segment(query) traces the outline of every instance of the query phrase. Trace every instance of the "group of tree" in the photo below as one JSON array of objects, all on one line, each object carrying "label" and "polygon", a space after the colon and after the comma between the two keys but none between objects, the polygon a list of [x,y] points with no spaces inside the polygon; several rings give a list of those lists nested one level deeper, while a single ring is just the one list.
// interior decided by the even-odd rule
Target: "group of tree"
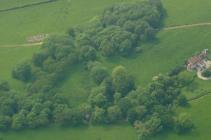
[{"label": "group of tree", "polygon": [[119,123],[126,121],[132,124],[137,130],[138,135],[141,140],[145,139],[167,129],[168,130],[172,129],[179,133],[183,133],[187,132],[193,128],[193,124],[188,115],[182,114],[177,116],[174,109],[178,106],[184,106],[188,104],[187,100],[184,95],[181,94],[182,80],[176,76],[171,77],[163,75],[159,75],[153,79],[153,80],[146,88],[136,87],[134,79],[123,66],[118,66],[113,69],[111,73],[99,62],[94,61],[87,64],[87,68],[90,72],[90,75],[96,84],[92,89],[87,102],[75,107],[70,106],[70,102],[58,94],[53,92],[32,94],[30,95],[26,94],[21,96],[12,90],[10,88],[7,82],[0,82],[0,130],[9,130],[7,129],[21,130],[27,128],[34,128],[46,126],[50,124],[55,123],[65,126],[71,126],[93,124],[110,124]]},{"label": "group of tree", "polygon": [[[169,76],[161,75],[157,76],[146,88],[136,87],[134,78],[130,74],[123,66],[117,66],[111,72],[98,61],[101,56],[111,57],[117,55],[126,56],[131,54],[143,43],[154,38],[156,33],[161,26],[164,11],[160,0],[149,0],[142,2],[115,5],[105,10],[99,21],[90,27],[85,28],[73,28],[69,30],[67,35],[61,36],[53,36],[44,42],[40,51],[34,54],[31,60],[17,65],[12,72],[12,77],[27,83],[28,94],[18,94],[10,88],[7,82],[0,82],[0,130],[6,130],[10,129],[19,130],[27,128],[33,128],[42,127],[53,123],[57,123],[63,126],[70,125],[101,124],[111,124],[126,121],[132,124],[137,130],[140,139],[144,139],[166,129],[173,129],[179,132],[189,131],[193,126],[192,122],[188,117],[184,115],[177,117],[174,110],[176,106],[183,106],[187,105],[187,99],[181,94],[182,80],[177,77],[180,68],[173,70]],[[60,95],[55,88],[64,80],[67,74],[75,65],[83,65],[90,73],[90,75],[96,85],[91,90],[87,102],[76,107],[70,106],[70,102]]]},{"label": "group of tree", "polygon": [[[118,66],[114,68],[110,76],[101,65],[101,69],[103,69],[102,74],[106,73],[101,82],[97,82],[97,87],[93,89],[90,95],[89,100],[89,105],[94,109],[91,118],[91,122],[96,123],[117,123],[126,120],[133,125],[137,130],[140,140],[147,138],[164,130],[168,130],[172,129],[179,133],[185,133],[193,128],[193,124],[190,118],[186,115],[181,115],[177,117],[174,109],[178,106],[186,106],[188,103],[186,98],[181,92],[181,88],[184,84],[182,79],[175,76],[170,77],[164,75],[160,75],[154,78],[147,88],[136,87],[134,83],[135,83],[133,78],[127,71],[124,67]],[[95,67],[100,67],[99,63],[95,62],[91,64],[90,71],[92,74],[92,69],[95,69]],[[94,74],[94,82],[96,78]],[[102,77],[98,74],[100,79]]]}]

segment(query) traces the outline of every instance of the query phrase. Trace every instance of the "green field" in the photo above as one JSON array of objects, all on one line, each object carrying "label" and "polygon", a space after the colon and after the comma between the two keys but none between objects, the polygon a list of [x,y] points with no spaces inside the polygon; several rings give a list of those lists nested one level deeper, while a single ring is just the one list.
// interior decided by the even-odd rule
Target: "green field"
[{"label": "green field", "polygon": [[[11,71],[15,64],[31,57],[33,53],[39,49],[38,47],[19,47],[9,48],[1,47],[1,45],[20,44],[25,43],[27,37],[42,33],[63,33],[72,26],[85,25],[97,18],[97,17],[104,8],[115,3],[127,0],[70,0],[58,0],[60,1],[47,5],[43,5],[4,13],[0,13],[0,62],[0,78],[7,80],[11,83],[14,88],[19,89],[23,89],[25,85],[16,81],[11,78]],[[166,31],[161,31],[157,36],[157,40],[153,43],[144,45],[143,53],[127,58],[123,58],[119,57],[110,59],[103,59],[101,60],[107,67],[112,68],[117,65],[124,65],[134,76],[138,84],[144,87],[148,84],[152,77],[160,73],[167,73],[169,70],[182,63],[193,54],[200,51],[205,48],[211,49],[211,27],[195,27],[193,28],[172,30]],[[44,129],[19,132],[12,132],[1,134],[4,140],[52,140],[67,140],[71,139],[76,140],[132,140],[136,140],[136,134],[132,127],[125,125],[105,127],[98,126],[85,128],[70,128],[62,129],[57,127],[53,127]],[[206,22],[211,22],[211,16],[209,12],[211,9],[211,1],[207,0],[163,0],[164,5],[168,16],[165,22],[166,26],[179,25]],[[192,101],[190,107],[183,110],[190,113],[193,118],[196,128],[192,133],[185,135],[178,135],[170,133],[154,137],[153,140],[209,140],[211,135],[209,132],[211,128],[211,115],[209,107],[211,104],[211,94],[195,101]],[[66,80],[62,85],[62,94],[64,94],[72,100],[74,104],[84,101],[87,97],[87,90],[92,83],[83,82],[89,77],[87,72],[79,67],[74,69]],[[197,79],[190,88],[194,91],[184,90],[184,93],[190,97],[200,94],[203,90],[210,89],[211,81],[202,81]],[[0,3],[0,9],[16,6],[18,4],[26,4],[35,0],[2,0]]]},{"label": "green field", "polygon": [[127,125],[121,125],[117,126],[93,126],[86,128],[67,128],[69,129],[63,128],[54,127],[47,129],[41,129],[36,131],[16,132],[12,132],[4,134],[0,134],[5,140],[29,140],[27,139],[36,140],[84,140],[88,139],[93,140],[135,140],[136,136],[134,131],[132,127]]},{"label": "green field", "polygon": [[[122,1],[122,0],[91,0],[87,1],[81,0],[58,0],[56,2],[37,6],[31,7],[26,8],[13,11],[5,12],[0,13],[1,18],[0,23],[1,26],[0,31],[1,38],[0,39],[0,45],[21,44],[26,42],[27,38],[31,36],[43,33],[48,33],[52,34],[57,33],[63,33],[67,31],[71,26],[84,25],[90,22],[95,19],[98,14],[106,7],[112,4]],[[19,4],[19,5],[23,4],[24,5],[26,1],[15,0],[11,1],[11,0],[6,3],[11,3],[13,6]],[[3,0],[0,4],[3,3],[2,10],[5,4],[6,9],[7,7],[5,0]],[[29,1],[34,2],[34,0]]]}]

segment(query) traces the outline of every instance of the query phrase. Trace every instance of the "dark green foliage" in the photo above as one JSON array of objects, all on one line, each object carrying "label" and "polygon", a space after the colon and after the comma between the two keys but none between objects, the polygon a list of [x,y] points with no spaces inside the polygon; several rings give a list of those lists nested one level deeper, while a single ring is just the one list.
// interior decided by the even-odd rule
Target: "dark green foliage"
[{"label": "dark green foliage", "polygon": [[140,34],[143,33],[144,33],[144,28],[139,28],[139,23],[144,22],[149,25],[149,28],[153,28],[158,27],[161,25],[160,21],[162,20],[163,10],[161,2],[159,1],[154,2],[150,1],[146,1],[144,2],[140,2],[128,4],[123,4],[115,5],[111,7],[104,11],[103,15],[101,19],[101,22],[103,26],[108,27],[106,26],[116,25],[121,27],[125,27],[125,29],[130,30],[128,31],[134,32],[139,29],[139,31],[143,31],[141,32],[135,32]]},{"label": "dark green foliage", "polygon": [[188,101],[186,97],[186,96],[181,94],[181,95],[178,96],[178,104],[181,106],[187,106],[188,105]]},{"label": "dark green foliage", "polygon": [[116,105],[114,106],[112,106],[107,109],[108,114],[108,118],[110,122],[115,122],[121,120],[122,115],[121,112],[120,108]]},{"label": "dark green foliage", "polygon": [[148,119],[148,120],[144,122],[138,121],[135,123],[135,127],[137,130],[138,136],[138,140],[146,140],[149,136],[153,136],[155,134],[161,131],[162,129],[161,119],[157,116],[156,115],[152,115],[152,117]]},{"label": "dark green foliage", "polygon": [[100,66],[96,66],[92,68],[91,71],[91,76],[95,83],[99,85],[107,76],[108,78],[108,72],[104,67]]},{"label": "dark green foliage", "polygon": [[169,76],[176,76],[177,75],[185,69],[185,67],[183,66],[178,66],[176,67],[169,72]]},{"label": "dark green foliage", "polygon": [[2,131],[9,129],[9,128],[11,124],[11,120],[10,116],[5,116],[1,115],[0,118],[0,130],[4,130]]},{"label": "dark green foliage", "polygon": [[205,77],[209,77],[207,78],[211,77],[211,71],[210,70],[206,70],[201,74]]},{"label": "dark green foliage", "polygon": [[104,56],[111,56],[120,54],[121,55],[127,55],[131,53],[133,45],[135,45],[134,42],[134,35],[129,32],[124,30],[118,26],[111,26],[104,29],[100,32],[99,31],[96,41],[98,47],[99,45],[99,50],[101,51]]},{"label": "dark green foliage", "polygon": [[39,52],[34,54],[32,58],[32,62],[35,66],[42,67],[43,63],[48,57],[47,53],[43,51],[44,52]]},{"label": "dark green foliage", "polygon": [[81,46],[80,54],[79,58],[80,56],[80,60],[85,61],[92,61],[96,59],[97,55],[96,53],[97,53],[94,47],[88,46],[83,46],[82,48]]},{"label": "dark green foliage", "polygon": [[9,91],[10,90],[10,86],[9,86],[8,82],[4,81],[1,81],[0,79],[0,91]]},{"label": "dark green foliage", "polygon": [[95,111],[92,113],[92,120],[90,120],[94,123],[105,123],[105,113],[106,113],[104,109],[102,108],[97,107],[93,110]]},{"label": "dark green foliage", "polygon": [[16,66],[13,70],[12,73],[13,78],[20,80],[24,82],[28,82],[33,79],[32,76],[33,78],[31,70],[31,65],[27,62],[25,62],[17,65]]},{"label": "dark green foliage", "polygon": [[122,96],[124,96],[129,92],[134,89],[134,81],[132,77],[131,77],[123,66],[118,66],[114,68],[112,72],[113,85],[115,89],[117,92],[122,93]]},{"label": "dark green foliage", "polygon": [[186,113],[182,113],[184,114],[181,114],[176,118],[175,123],[175,131],[179,133],[185,133],[193,129],[194,125],[191,119],[190,120],[190,115],[189,117]]}]

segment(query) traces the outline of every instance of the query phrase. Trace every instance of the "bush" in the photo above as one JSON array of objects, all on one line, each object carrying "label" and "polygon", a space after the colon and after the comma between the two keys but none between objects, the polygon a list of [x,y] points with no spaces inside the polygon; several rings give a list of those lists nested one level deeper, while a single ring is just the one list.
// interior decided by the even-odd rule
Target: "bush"
[{"label": "bush", "polygon": [[193,130],[194,125],[191,119],[190,120],[190,116],[185,113],[180,114],[176,119],[175,122],[175,131],[178,133],[185,133],[191,130],[192,128]]},{"label": "bush", "polygon": [[100,66],[96,66],[92,68],[91,71],[91,76],[95,83],[99,85],[107,76],[108,78],[108,72],[104,67]]},{"label": "bush", "polygon": [[10,90],[10,86],[9,86],[8,82],[4,81],[0,81],[0,91],[9,91]]},{"label": "bush", "polygon": [[14,78],[18,80],[20,80],[24,82],[28,82],[32,80],[33,79],[31,69],[31,65],[27,62],[26,62],[16,65],[12,72],[13,79]]},{"label": "bush", "polygon": [[129,74],[123,66],[118,66],[114,68],[112,72],[113,85],[117,93],[118,92],[122,93],[123,97],[124,96],[130,91],[133,90],[135,86],[134,83],[134,79]]},{"label": "bush", "polygon": [[209,77],[207,78],[211,77],[211,71],[210,70],[206,70],[201,74],[205,77]]}]

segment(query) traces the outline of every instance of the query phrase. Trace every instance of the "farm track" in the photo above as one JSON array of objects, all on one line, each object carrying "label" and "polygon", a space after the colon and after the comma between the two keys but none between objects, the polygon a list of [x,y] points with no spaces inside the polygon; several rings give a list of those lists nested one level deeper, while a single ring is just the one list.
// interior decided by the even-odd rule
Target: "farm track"
[{"label": "farm track", "polygon": [[[165,27],[161,30],[166,31],[179,29],[183,29],[197,27],[203,27],[210,26],[211,28],[211,22],[204,22],[202,23],[189,24],[181,25],[173,26]],[[15,47],[29,47],[38,46],[43,44],[43,42],[38,42],[40,43],[32,43],[24,44],[10,45],[0,45],[0,49],[2,47],[12,47],[10,48]]]},{"label": "farm track", "polygon": [[40,43],[32,43],[24,44],[10,45],[1,45],[0,48],[9,48],[22,47],[30,47],[39,46],[43,44],[43,42],[38,42]]},{"label": "farm track", "polygon": [[211,22],[203,22],[205,23],[201,23],[189,24],[182,25],[172,26],[166,27],[162,30],[165,30],[163,31],[168,30],[182,29],[187,28],[198,27],[203,26],[203,27],[207,26],[211,26]]}]

